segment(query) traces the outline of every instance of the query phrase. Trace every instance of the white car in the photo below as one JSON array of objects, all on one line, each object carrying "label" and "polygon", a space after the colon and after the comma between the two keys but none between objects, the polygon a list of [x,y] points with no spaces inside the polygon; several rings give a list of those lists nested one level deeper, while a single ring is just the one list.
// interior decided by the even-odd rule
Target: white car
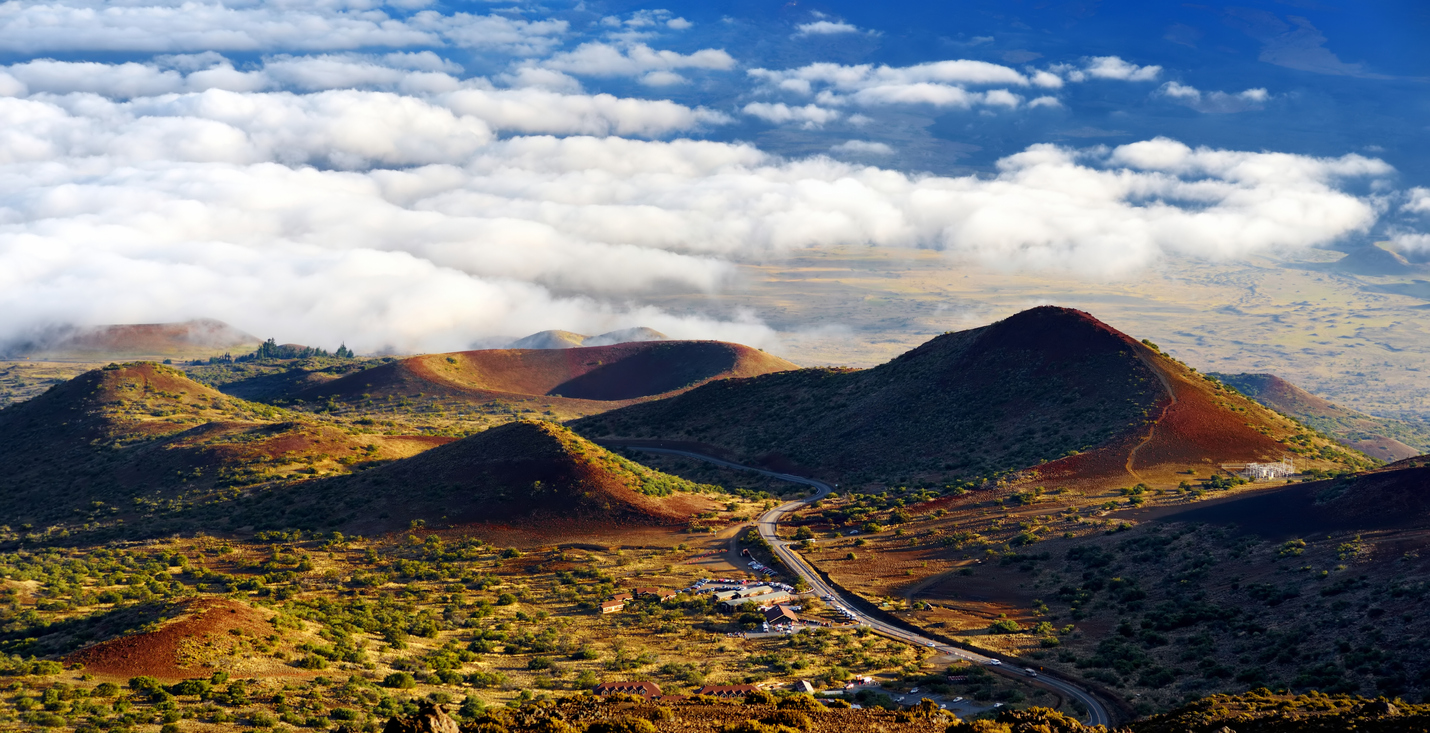
[{"label": "white car", "polygon": [[1001,661],[996,659],[991,659],[986,662],[990,666],[1001,666]]},{"label": "white car", "polygon": [[915,687],[910,690],[910,694],[916,694],[920,691],[918,687]]},{"label": "white car", "polygon": [[952,703],[956,703],[960,702],[964,700],[964,698],[960,696],[961,697],[956,697],[950,702]]}]

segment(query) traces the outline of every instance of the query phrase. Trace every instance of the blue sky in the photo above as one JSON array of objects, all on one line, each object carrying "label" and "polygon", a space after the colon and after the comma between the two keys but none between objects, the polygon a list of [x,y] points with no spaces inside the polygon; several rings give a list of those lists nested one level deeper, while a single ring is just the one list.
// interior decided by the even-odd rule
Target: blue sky
[{"label": "blue sky", "polygon": [[827,3],[582,3],[262,2],[18,0],[0,6],[0,247],[0,342],[57,324],[215,317],[287,340],[405,351],[449,349],[553,327],[596,333],[641,324],[684,337],[714,337],[775,346],[781,337],[752,313],[672,313],[644,304],[647,295],[675,290],[722,293],[738,280],[738,265],[832,245],[938,249],[977,265],[1102,279],[1129,277],[1171,256],[1219,261],[1388,239],[1413,258],[1430,255],[1429,10],[1421,3],[1258,2],[1238,6],[1099,2]]}]

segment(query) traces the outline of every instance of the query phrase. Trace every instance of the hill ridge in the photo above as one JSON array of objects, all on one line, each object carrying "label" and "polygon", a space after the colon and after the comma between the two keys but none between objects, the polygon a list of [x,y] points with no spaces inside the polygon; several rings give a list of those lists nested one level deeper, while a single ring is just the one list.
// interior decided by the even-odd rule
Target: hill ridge
[{"label": "hill ridge", "polygon": [[1232,374],[1214,373],[1213,376],[1269,408],[1295,419],[1348,446],[1384,461],[1391,462],[1416,456],[1430,449],[1430,431],[1403,421],[1369,415],[1338,405],[1307,391],[1275,374],[1265,373],[1250,373]]},{"label": "hill ridge", "polygon": [[1234,461],[1275,460],[1291,448],[1279,441],[1300,433],[1299,428],[1280,416],[1230,392],[1200,374],[1080,310],[1042,305],[983,327],[943,334],[881,365],[863,370],[799,370],[711,384],[656,402],[633,405],[571,423],[577,431],[596,438],[675,439],[715,445],[742,459],[786,470],[803,469],[835,480],[940,483],[995,479],[1012,471],[1030,471],[1049,480],[1136,479],[1143,471],[1166,472],[1173,466]]}]

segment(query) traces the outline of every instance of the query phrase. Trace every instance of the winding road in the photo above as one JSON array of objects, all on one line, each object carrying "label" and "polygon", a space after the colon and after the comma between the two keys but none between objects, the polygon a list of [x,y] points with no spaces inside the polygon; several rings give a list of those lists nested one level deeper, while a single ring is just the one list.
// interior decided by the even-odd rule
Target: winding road
[{"label": "winding road", "polygon": [[[778,523],[783,516],[830,494],[834,487],[822,481],[755,468],[684,450],[630,445],[630,449],[693,458],[727,468],[754,472],[770,477],[812,487],[817,491],[811,496],[782,504],[767,511],[756,520],[757,529],[779,559],[809,585],[812,591],[823,597],[831,597],[850,612],[858,622],[883,635],[978,664],[1000,666],[999,660],[945,644],[890,624],[866,613],[849,601],[846,594],[831,586],[784,541],[779,538],[776,531]],[[1105,705],[1084,689],[1069,680],[1042,673],[1032,683],[1044,685],[1079,702],[1089,713],[1088,725],[1112,725],[1111,717]],[[1018,674],[1010,669],[1004,669],[1008,675]]]}]

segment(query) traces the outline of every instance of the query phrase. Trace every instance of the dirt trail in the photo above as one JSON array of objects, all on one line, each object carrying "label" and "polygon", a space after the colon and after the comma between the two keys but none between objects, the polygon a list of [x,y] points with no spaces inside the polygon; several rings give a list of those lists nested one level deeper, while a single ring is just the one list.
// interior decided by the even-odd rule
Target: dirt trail
[{"label": "dirt trail", "polygon": [[1158,423],[1165,418],[1173,406],[1177,403],[1176,392],[1168,376],[1143,351],[1137,350],[1137,356],[1161,382],[1169,400],[1163,406],[1161,412],[1153,422],[1146,436],[1135,446],[1130,450],[1125,465],[1125,469],[1136,481],[1143,481],[1134,468],[1137,455],[1141,448],[1151,442],[1156,432]]}]

